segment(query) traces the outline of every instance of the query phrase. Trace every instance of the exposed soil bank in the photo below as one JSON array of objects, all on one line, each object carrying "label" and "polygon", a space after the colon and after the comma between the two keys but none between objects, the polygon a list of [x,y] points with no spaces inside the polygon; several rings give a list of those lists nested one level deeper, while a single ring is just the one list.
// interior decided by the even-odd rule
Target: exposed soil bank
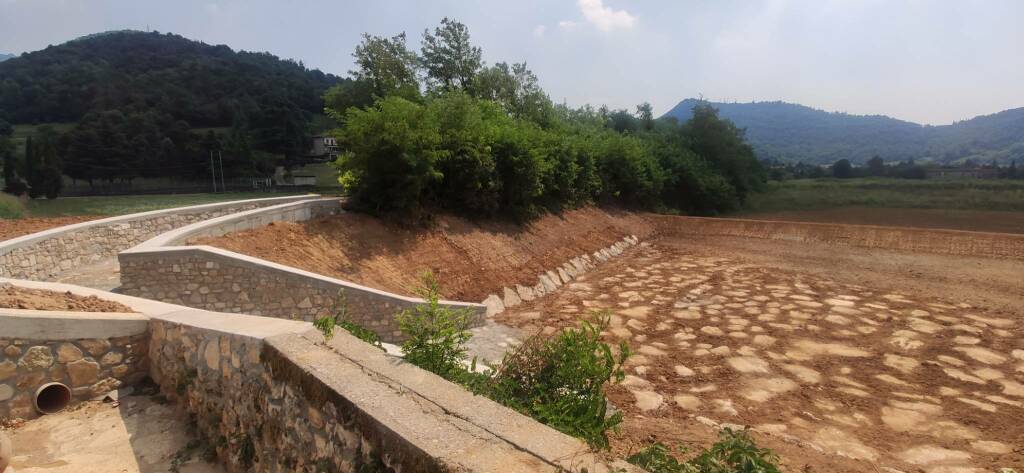
[{"label": "exposed soil bank", "polygon": [[842,207],[829,209],[784,211],[761,213],[738,214],[734,217],[746,219],[868,225],[894,226],[972,231],[1010,233],[1024,234],[1024,212],[944,209],[884,208],[854,207]]},{"label": "exposed soil bank", "polygon": [[74,295],[69,292],[65,293],[43,290],[21,288],[6,284],[0,284],[0,308],[7,308],[33,310],[68,311],[79,312],[114,312],[131,313],[133,310],[119,303],[102,299],[95,296],[84,296]]},{"label": "exposed soil bank", "polygon": [[32,217],[16,219],[0,219],[0,241],[11,239],[21,236],[53,228],[101,218],[104,218],[100,216],[67,216],[65,217]]},{"label": "exposed soil bank", "polygon": [[193,242],[213,246],[318,273],[401,294],[412,295],[420,283],[418,275],[427,270],[432,271],[440,283],[443,296],[454,300],[479,301],[498,288],[520,284],[535,284],[538,274],[561,265],[571,258],[603,248],[631,234],[643,239],[653,233],[653,227],[644,215],[608,209],[586,208],[542,217],[523,226],[501,221],[474,222],[451,216],[441,216],[431,228],[407,228],[365,215],[351,213],[300,223],[274,223],[266,227]]}]

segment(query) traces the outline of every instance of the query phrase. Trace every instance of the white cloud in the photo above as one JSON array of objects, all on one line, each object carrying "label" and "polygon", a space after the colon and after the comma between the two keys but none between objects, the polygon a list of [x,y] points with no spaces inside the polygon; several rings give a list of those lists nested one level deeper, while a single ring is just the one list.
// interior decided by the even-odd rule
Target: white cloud
[{"label": "white cloud", "polygon": [[533,34],[534,36],[539,38],[544,37],[544,36],[546,32],[546,26],[544,25],[537,25],[533,30]]},{"label": "white cloud", "polygon": [[559,27],[566,30],[570,30],[575,28],[579,25],[574,21],[568,20],[563,20],[558,23]]},{"label": "white cloud", "polygon": [[625,10],[614,10],[613,8],[603,5],[603,0],[578,0],[578,4],[583,15],[586,20],[600,30],[606,32],[619,28],[626,29],[632,28],[636,24],[637,18]]}]

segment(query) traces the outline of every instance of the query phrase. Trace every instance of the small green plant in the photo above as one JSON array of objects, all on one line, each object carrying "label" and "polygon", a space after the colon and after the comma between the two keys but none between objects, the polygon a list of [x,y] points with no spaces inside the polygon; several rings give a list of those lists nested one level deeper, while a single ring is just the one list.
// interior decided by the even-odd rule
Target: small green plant
[{"label": "small green plant", "polygon": [[347,300],[343,291],[339,291],[338,297],[335,303],[335,315],[325,316],[315,320],[313,324],[324,336],[325,342],[329,342],[333,338],[335,326],[340,327],[356,337],[378,348],[383,350],[381,339],[377,333],[358,324],[352,321],[347,311]]},{"label": "small green plant", "polygon": [[[770,449],[758,448],[747,430],[735,431],[730,428],[725,428],[719,432],[719,440],[709,449],[703,450],[694,458],[686,462],[679,462],[664,444],[655,443],[628,457],[627,461],[652,473],[780,473],[777,464],[778,458]],[[681,448],[679,453],[685,453]]]},{"label": "small green plant", "polygon": [[608,313],[598,313],[577,328],[566,329],[551,337],[537,335],[528,339],[507,355],[493,377],[489,391],[490,397],[563,432],[584,439],[594,448],[604,449],[608,447],[607,431],[616,431],[623,418],[621,411],[609,416],[604,387],[608,382],[619,382],[624,378],[623,364],[630,354],[628,346],[622,342],[616,355],[607,343],[600,341],[601,331],[608,326]]},{"label": "small green plant", "polygon": [[397,317],[400,330],[408,337],[402,346],[406,361],[446,378],[458,377],[466,372],[463,362],[466,352],[466,344],[471,337],[469,330],[471,311],[452,309],[439,304],[440,295],[437,281],[429,271],[422,275],[423,287],[417,292],[427,302],[401,312]]},{"label": "small green plant", "polygon": [[324,336],[325,342],[329,342],[333,338],[334,330],[336,323],[335,316],[329,315],[316,319],[313,323],[314,327],[318,329],[322,334]]},{"label": "small green plant", "polygon": [[[669,448],[660,442],[656,442],[625,459],[630,463],[640,467],[652,473],[697,473],[695,467],[684,462],[680,462],[676,457],[672,455]],[[686,453],[684,448],[678,448],[680,454]]]}]

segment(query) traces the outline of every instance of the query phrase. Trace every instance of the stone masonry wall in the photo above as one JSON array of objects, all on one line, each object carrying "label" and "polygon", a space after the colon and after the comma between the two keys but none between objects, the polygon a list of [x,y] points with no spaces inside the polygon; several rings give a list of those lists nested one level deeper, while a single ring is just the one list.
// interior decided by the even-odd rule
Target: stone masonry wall
[{"label": "stone masonry wall", "polygon": [[268,471],[384,471],[380,469],[359,470],[366,465],[376,465],[379,461],[366,445],[367,441],[360,432],[355,431],[340,418],[336,405],[327,405],[320,409],[311,406],[298,390],[282,379],[276,379],[262,360],[263,340],[233,334],[221,333],[154,319],[151,323],[152,341],[150,346],[151,374],[167,396],[176,401],[195,418],[201,435],[215,446],[219,457],[229,472]]},{"label": "stone masonry wall", "polygon": [[103,339],[85,339],[65,341],[40,341],[0,338],[0,419],[11,418],[31,419],[38,416],[33,403],[36,390],[45,383],[60,382],[72,389],[73,402],[88,400],[115,390],[123,385],[130,385],[139,381],[147,373],[148,332],[136,335]]},{"label": "stone masonry wall", "polygon": [[[311,274],[281,269],[270,263],[252,262],[222,250],[213,251],[202,248],[182,248],[152,253],[126,253],[120,255],[122,290],[124,294],[202,309],[308,321],[338,312],[339,294],[344,294],[345,306],[352,321],[378,333],[384,342],[395,343],[404,340],[394,317],[399,311],[419,305],[419,301]],[[478,315],[475,326],[483,323],[484,306],[468,304],[459,307],[467,307]]]},{"label": "stone masonry wall", "polygon": [[0,243],[0,277],[36,280],[51,280],[63,271],[115,256],[118,252],[136,245],[164,232],[196,222],[224,215],[294,200],[310,199],[312,195],[282,198],[260,199],[220,204],[212,204],[161,211],[148,212],[77,224],[66,230],[54,229]]}]

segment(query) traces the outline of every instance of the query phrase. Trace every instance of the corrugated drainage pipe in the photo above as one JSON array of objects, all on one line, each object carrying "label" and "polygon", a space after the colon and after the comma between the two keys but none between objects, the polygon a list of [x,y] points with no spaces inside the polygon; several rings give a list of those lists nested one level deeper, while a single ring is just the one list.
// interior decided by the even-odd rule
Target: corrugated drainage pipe
[{"label": "corrugated drainage pipe", "polygon": [[72,395],[70,388],[61,383],[47,383],[38,388],[35,394],[34,401],[35,406],[38,411],[43,414],[51,414],[59,412],[69,405]]}]

